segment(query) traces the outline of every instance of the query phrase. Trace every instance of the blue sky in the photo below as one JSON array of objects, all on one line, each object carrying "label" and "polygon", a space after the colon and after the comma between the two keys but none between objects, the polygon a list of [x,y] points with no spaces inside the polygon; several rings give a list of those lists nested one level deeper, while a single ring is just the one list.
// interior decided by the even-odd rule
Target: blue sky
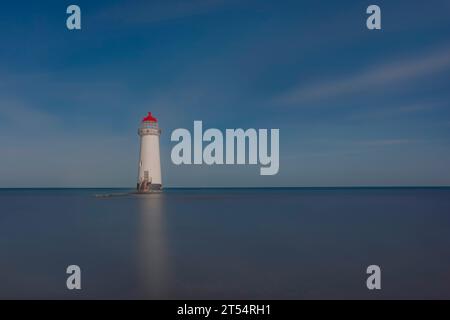
[{"label": "blue sky", "polygon": [[[150,110],[159,119],[163,132],[161,137],[164,186],[337,186],[450,185],[450,1],[257,1],[187,0],[182,1],[19,1],[2,4],[0,15],[0,187],[133,187],[136,181],[139,143],[137,131],[140,119]],[[259,166],[175,166],[170,162],[171,130],[182,127],[192,130],[193,120],[202,120],[204,128],[280,128],[280,172],[274,176],[259,176]],[[366,7],[377,3],[382,9],[382,31],[368,31],[365,25]],[[66,30],[66,7],[71,4],[80,5],[82,12],[82,31]]]}]

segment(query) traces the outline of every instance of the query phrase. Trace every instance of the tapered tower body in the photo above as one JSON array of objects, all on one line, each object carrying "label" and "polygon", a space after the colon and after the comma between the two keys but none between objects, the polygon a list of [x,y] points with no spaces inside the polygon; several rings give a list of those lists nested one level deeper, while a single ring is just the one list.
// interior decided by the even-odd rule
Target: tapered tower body
[{"label": "tapered tower body", "polygon": [[149,192],[153,190],[158,190],[162,188],[162,186],[160,156],[160,137],[161,131],[158,125],[157,119],[149,112],[147,116],[143,118],[138,132],[140,139],[140,152],[139,167],[137,187],[138,192]]}]

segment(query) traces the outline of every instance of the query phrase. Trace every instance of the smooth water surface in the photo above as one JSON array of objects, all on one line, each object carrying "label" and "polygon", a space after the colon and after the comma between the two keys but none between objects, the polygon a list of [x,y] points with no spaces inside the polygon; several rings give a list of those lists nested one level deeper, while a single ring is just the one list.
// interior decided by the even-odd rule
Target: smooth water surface
[{"label": "smooth water surface", "polygon": [[[450,188],[389,188],[299,189],[168,189],[161,193],[146,195],[125,195],[97,199],[96,194],[121,193],[130,190],[85,189],[0,189],[0,298],[76,299],[80,298],[147,299],[219,299],[390,298],[450,298]],[[373,263],[382,268],[382,291],[369,291],[366,287],[366,267]],[[72,264],[80,265],[82,272],[82,291],[69,291],[66,287],[66,267]]]}]

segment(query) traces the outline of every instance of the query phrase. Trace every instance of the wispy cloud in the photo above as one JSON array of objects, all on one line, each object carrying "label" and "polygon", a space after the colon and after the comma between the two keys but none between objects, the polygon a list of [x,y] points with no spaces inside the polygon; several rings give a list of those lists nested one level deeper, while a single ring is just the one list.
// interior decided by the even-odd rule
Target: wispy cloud
[{"label": "wispy cloud", "polygon": [[447,105],[448,104],[447,100],[443,101],[435,100],[429,100],[427,101],[413,102],[397,105],[393,105],[379,106],[377,109],[374,105],[369,109],[366,108],[362,109],[358,112],[354,112],[350,115],[349,119],[358,121],[362,120],[383,119],[390,119],[409,116],[417,114],[423,115],[425,112],[434,111]]},{"label": "wispy cloud", "polygon": [[298,104],[330,98],[346,94],[350,94],[370,89],[380,88],[401,83],[407,83],[418,80],[425,76],[440,72],[450,68],[450,48],[446,47],[429,53],[425,55],[381,65],[374,67],[330,81],[309,85],[301,83],[286,93],[280,96],[277,100],[283,103],[292,104]]}]

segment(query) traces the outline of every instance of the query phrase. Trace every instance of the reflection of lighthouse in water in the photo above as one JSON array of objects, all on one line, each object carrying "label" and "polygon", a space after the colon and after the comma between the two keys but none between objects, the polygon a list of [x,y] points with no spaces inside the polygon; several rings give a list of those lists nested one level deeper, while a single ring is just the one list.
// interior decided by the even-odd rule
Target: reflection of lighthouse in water
[{"label": "reflection of lighthouse in water", "polygon": [[138,133],[140,137],[140,149],[139,170],[137,188],[139,192],[148,192],[152,190],[156,190],[161,189],[162,185],[161,175],[160,152],[160,146],[159,139],[161,132],[157,123],[157,119],[153,117],[150,111],[147,116],[142,120]]},{"label": "reflection of lighthouse in water", "polygon": [[138,237],[138,262],[140,285],[143,290],[144,298],[155,299],[167,299],[170,292],[170,282],[171,270],[169,258],[170,255],[168,243],[168,232],[166,224],[166,219],[164,201],[164,194],[160,193],[156,194],[150,194],[138,197],[139,204]]}]

